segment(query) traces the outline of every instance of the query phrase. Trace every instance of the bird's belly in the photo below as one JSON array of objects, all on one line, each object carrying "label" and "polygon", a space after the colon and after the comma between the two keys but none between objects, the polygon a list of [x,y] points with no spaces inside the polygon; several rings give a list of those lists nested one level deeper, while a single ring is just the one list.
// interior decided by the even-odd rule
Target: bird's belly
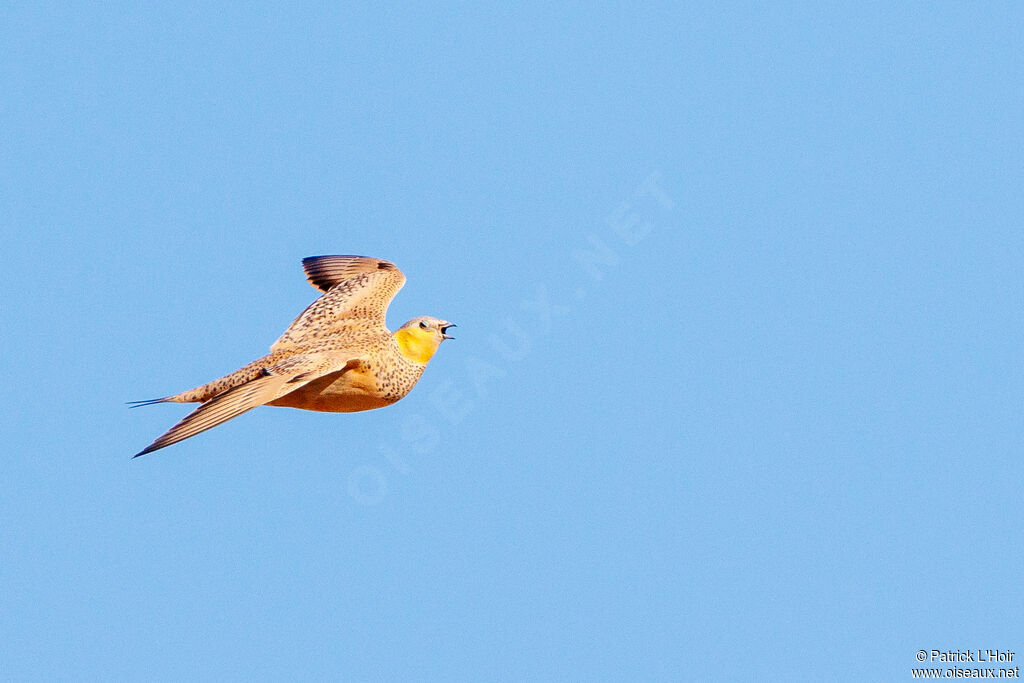
[{"label": "bird's belly", "polygon": [[268,403],[268,405],[290,407],[308,410],[327,412],[356,412],[379,408],[393,403],[395,399],[385,398],[378,389],[374,376],[353,372],[343,372],[329,375],[309,383],[296,390]]}]

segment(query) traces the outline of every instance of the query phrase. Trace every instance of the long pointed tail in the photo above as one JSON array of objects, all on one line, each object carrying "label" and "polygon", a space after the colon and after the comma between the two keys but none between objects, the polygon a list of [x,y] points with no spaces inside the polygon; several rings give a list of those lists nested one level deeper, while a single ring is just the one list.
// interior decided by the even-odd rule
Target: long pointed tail
[{"label": "long pointed tail", "polygon": [[274,361],[275,357],[271,354],[250,363],[236,371],[210,382],[180,393],[160,398],[127,402],[131,407],[135,407],[169,402],[180,403],[204,403],[232,388],[242,385],[264,374],[264,368]]},{"label": "long pointed tail", "polygon": [[130,407],[128,408],[133,408],[167,402],[171,402],[171,399],[168,397],[162,397],[164,398],[151,399],[136,401],[130,401],[125,403]]}]

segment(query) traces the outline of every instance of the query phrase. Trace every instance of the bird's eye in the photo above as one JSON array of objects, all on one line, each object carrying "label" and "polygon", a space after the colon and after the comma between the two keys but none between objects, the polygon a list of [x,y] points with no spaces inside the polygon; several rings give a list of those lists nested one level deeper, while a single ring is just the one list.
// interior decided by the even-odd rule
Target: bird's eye
[{"label": "bird's eye", "polygon": [[427,329],[427,324],[423,321],[422,320],[419,324],[419,327],[422,329]]}]

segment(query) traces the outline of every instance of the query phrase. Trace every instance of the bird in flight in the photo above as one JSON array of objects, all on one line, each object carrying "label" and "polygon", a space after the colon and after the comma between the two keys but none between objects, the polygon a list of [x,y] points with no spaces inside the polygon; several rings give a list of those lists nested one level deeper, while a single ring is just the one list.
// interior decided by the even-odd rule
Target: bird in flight
[{"label": "bird in flight", "polygon": [[405,276],[392,262],[363,256],[329,255],[303,258],[303,267],[309,283],[325,293],[304,310],[271,347],[269,354],[221,378],[181,393],[153,400],[132,402],[137,406],[168,402],[185,403],[197,402],[202,404],[133,458],[175,444],[261,405],[283,406],[325,412],[354,412],[379,408],[397,402],[411,391],[442,341],[451,338],[446,331],[455,324],[428,316],[413,318],[393,333],[387,329],[385,318],[389,303],[405,283]]}]

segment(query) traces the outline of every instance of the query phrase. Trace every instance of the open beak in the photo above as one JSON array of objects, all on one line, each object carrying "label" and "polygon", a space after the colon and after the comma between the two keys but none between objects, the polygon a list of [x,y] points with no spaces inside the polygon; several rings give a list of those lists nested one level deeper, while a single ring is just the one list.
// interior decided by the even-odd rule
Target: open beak
[{"label": "open beak", "polygon": [[458,326],[452,323],[448,323],[441,328],[442,334],[443,339],[453,339],[455,338],[447,334],[448,329]]}]

